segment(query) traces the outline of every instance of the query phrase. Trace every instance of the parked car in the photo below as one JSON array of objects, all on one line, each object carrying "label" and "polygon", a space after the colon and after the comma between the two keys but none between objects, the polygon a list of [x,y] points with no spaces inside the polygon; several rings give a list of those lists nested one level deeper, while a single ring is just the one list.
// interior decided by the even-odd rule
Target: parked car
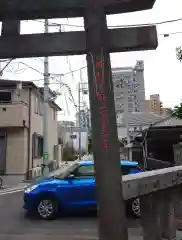
[{"label": "parked car", "polygon": [[[86,161],[81,161],[77,162],[71,166],[64,167],[64,169],[59,171],[45,178],[40,179],[35,182],[25,190],[24,195],[24,209],[29,211],[34,212],[41,218],[45,220],[53,219],[57,216],[62,212],[72,211],[77,210],[89,210],[97,208],[96,197],[96,185],[94,176],[95,174],[94,162],[91,159]],[[142,171],[138,165],[138,162],[132,161],[120,161],[123,175],[140,173]],[[140,217],[140,205],[138,199],[134,199],[126,201],[126,208],[136,217]]]}]

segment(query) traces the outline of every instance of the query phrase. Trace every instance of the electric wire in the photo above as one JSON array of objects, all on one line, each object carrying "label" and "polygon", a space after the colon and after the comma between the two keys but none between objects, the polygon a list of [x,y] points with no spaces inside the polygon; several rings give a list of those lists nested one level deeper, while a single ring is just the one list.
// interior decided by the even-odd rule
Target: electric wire
[{"label": "electric wire", "polygon": [[5,65],[0,72],[0,75],[1,77],[4,71],[13,60],[14,59],[10,59]]},{"label": "electric wire", "polygon": [[[118,25],[110,25],[107,27],[114,28],[118,27],[120,28],[133,27],[137,27],[148,26],[157,25],[155,26],[165,24],[172,23],[180,21],[182,21],[182,18],[175,18],[177,19],[166,20],[157,22],[147,23],[134,24]],[[49,24],[53,26],[60,26],[60,25],[64,26],[68,26],[81,28],[82,26],[82,28],[85,26],[81,25],[77,25],[71,24],[60,23],[50,22]],[[31,21],[35,21],[39,22],[44,23],[43,21],[39,20],[33,20]]]}]

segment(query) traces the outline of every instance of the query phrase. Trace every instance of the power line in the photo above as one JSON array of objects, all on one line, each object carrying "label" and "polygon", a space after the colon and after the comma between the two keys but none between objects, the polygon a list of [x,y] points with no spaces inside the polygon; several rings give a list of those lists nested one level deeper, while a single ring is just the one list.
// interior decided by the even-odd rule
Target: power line
[{"label": "power line", "polygon": [[[124,25],[112,25],[107,27],[113,28],[120,27],[118,28],[133,27],[148,26],[156,25],[160,25],[170,23],[179,22],[177,21],[182,21],[182,18],[178,18],[176,19],[166,20],[164,21],[149,23],[134,24]],[[53,26],[57,26],[57,27],[62,25],[63,26],[77,27],[79,28],[83,27],[82,28],[85,26],[81,25],[68,24],[70,23],[67,24],[61,23],[50,22],[50,24],[48,25]],[[35,21],[39,22],[44,23],[43,21],[39,20],[33,20],[31,21]]]},{"label": "power line", "polygon": [[14,59],[10,59],[8,62],[7,64],[6,62],[6,64],[2,69],[0,72],[0,76],[2,76],[3,72],[13,60]]},{"label": "power line", "polygon": [[182,21],[182,18],[178,18],[178,19],[167,20],[159,22],[148,23],[144,24],[146,23],[142,24],[124,25],[110,26],[107,27],[114,27],[112,28],[116,27],[120,27],[121,28],[126,27],[130,28],[128,27],[137,27],[148,26],[157,25],[155,26],[160,25],[170,23],[181,21]]},{"label": "power line", "polygon": [[159,36],[170,37],[168,36],[173,35],[182,34],[182,32],[178,31],[180,32],[176,32],[166,33],[161,34],[163,33],[159,34],[157,35]]},{"label": "power line", "polygon": [[61,76],[59,75],[63,76],[74,73],[75,72],[77,72],[83,69],[87,68],[87,66],[84,66],[78,69],[74,70],[73,70],[63,74],[64,73],[59,74],[61,73],[53,73],[50,75],[57,76]]},{"label": "power line", "polygon": [[19,63],[25,65],[26,67],[31,69],[42,75],[44,75],[44,73],[40,71],[33,67],[32,67],[29,65],[23,62],[19,61]]},{"label": "power line", "polygon": [[[64,73],[50,73],[50,76],[54,76],[54,78],[57,76],[65,76],[69,74],[71,74],[75,72],[77,72],[83,69],[87,68],[87,66],[82,66],[84,67],[81,67],[77,69]],[[26,67],[31,69],[42,75],[44,75],[43,72],[40,71],[35,68],[30,66],[30,65],[25,63],[21,61],[19,61],[19,63],[25,65]]]},{"label": "power line", "polygon": [[[49,26],[53,26],[57,27],[64,26],[77,27],[82,28],[85,26],[79,25],[81,26],[72,24],[67,23],[69,24],[66,24],[62,23],[64,24],[60,23],[51,22],[50,21]],[[45,23],[43,21],[39,20],[30,20],[33,21],[40,22],[41,23]]]}]

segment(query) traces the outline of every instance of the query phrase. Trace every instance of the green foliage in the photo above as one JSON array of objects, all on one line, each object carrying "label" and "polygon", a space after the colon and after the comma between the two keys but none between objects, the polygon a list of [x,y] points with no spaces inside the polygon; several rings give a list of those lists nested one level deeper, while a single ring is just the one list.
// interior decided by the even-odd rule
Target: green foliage
[{"label": "green foliage", "polygon": [[120,140],[119,138],[119,147],[124,147],[126,143],[127,142],[123,139]]},{"label": "green foliage", "polygon": [[74,148],[68,144],[67,143],[63,150],[63,160],[66,161],[73,161],[77,159],[77,154]]},{"label": "green foliage", "polygon": [[177,118],[182,119],[182,104],[181,102],[179,106],[175,106],[173,110],[174,112],[174,116],[179,117]]},{"label": "green foliage", "polygon": [[179,61],[182,61],[182,47],[177,47],[176,50],[176,56]]}]

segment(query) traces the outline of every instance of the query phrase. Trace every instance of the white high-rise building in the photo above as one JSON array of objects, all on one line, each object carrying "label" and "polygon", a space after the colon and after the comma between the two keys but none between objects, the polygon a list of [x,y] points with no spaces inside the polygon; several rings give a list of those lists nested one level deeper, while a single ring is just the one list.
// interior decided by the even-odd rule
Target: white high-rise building
[{"label": "white high-rise building", "polygon": [[115,101],[116,114],[121,113],[123,113],[126,106],[128,108],[128,112],[135,112],[139,111],[140,102],[141,102],[146,99],[145,98],[144,74],[144,62],[142,61],[137,61],[136,66],[132,67],[112,68],[113,87],[114,91]]},{"label": "white high-rise building", "polygon": [[[120,118],[122,118],[126,109],[126,106],[129,113],[136,112],[140,112],[140,103],[142,106],[142,104],[145,99],[144,73],[144,62],[142,61],[137,61],[135,66],[133,67],[129,67],[113,68],[112,71],[113,86],[115,101],[115,106],[117,118],[120,123]],[[80,111],[80,127],[88,127],[88,125],[91,130],[90,109],[86,109]],[[79,126],[78,121],[79,123],[79,115],[77,111],[76,118],[76,126]]]}]

